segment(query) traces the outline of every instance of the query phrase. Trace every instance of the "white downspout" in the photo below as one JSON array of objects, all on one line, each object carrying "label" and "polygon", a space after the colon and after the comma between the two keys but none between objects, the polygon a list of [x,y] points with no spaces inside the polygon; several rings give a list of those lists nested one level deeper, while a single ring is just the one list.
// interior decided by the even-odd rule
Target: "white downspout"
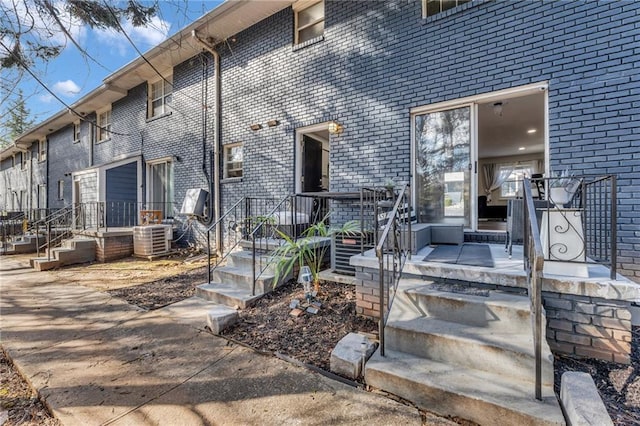
[{"label": "white downspout", "polygon": [[[212,170],[214,185],[214,220],[218,220],[221,214],[220,209],[220,180],[219,175],[220,153],[220,138],[221,116],[221,86],[220,63],[220,57],[217,51],[208,43],[200,38],[197,34],[196,30],[192,30],[192,37],[205,49],[213,56],[214,60],[215,86],[215,104],[214,149],[214,170]],[[216,249],[219,256],[222,252],[222,229],[220,223],[217,223],[215,231]]]}]

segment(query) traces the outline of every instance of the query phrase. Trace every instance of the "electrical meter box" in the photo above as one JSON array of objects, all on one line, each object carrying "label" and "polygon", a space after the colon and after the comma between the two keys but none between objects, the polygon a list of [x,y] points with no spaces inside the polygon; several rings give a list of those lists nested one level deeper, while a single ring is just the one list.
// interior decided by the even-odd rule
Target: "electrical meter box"
[{"label": "electrical meter box", "polygon": [[187,215],[203,216],[204,210],[205,205],[208,194],[208,192],[203,189],[199,188],[195,188],[193,189],[188,189],[185,196],[181,209],[180,213]]}]

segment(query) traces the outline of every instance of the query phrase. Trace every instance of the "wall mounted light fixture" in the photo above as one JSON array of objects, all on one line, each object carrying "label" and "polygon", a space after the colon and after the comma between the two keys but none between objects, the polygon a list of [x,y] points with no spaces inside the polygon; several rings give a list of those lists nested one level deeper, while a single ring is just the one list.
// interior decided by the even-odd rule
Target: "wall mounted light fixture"
[{"label": "wall mounted light fixture", "polygon": [[250,127],[251,130],[256,131],[261,129],[262,127],[262,125],[260,124],[251,124]]},{"label": "wall mounted light fixture", "polygon": [[496,102],[494,103],[493,104],[493,111],[496,116],[502,116],[503,108],[503,102]]},{"label": "wall mounted light fixture", "polygon": [[337,122],[333,121],[331,122],[330,122],[328,126],[328,130],[330,134],[334,134],[336,135],[342,133],[344,127]]},{"label": "wall mounted light fixture", "polygon": [[279,123],[279,121],[275,119],[274,119],[267,121],[268,128],[269,127],[274,127],[278,125]]}]

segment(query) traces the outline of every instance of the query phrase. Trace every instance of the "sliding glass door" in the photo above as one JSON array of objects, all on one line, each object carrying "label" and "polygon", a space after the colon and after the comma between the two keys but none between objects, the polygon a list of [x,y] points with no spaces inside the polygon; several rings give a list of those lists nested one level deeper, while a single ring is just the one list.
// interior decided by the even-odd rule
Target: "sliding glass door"
[{"label": "sliding glass door", "polygon": [[471,105],[452,109],[416,114],[414,118],[416,203],[419,221],[423,223],[443,223],[462,224],[468,229],[471,225],[471,166],[472,162],[471,149]]}]

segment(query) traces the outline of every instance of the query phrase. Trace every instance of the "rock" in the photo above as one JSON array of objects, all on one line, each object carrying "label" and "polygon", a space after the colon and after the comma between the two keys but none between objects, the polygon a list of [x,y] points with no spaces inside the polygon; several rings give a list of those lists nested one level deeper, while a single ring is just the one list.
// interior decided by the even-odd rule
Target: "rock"
[{"label": "rock", "polygon": [[330,364],[330,368],[332,372],[339,374],[352,379],[357,379],[362,374],[363,362],[363,352],[365,361],[372,355],[377,345],[364,335],[356,333],[350,333],[341,339],[331,353]]},{"label": "rock", "polygon": [[294,317],[298,317],[302,315],[305,312],[302,309],[296,308],[290,312],[290,315]]}]

